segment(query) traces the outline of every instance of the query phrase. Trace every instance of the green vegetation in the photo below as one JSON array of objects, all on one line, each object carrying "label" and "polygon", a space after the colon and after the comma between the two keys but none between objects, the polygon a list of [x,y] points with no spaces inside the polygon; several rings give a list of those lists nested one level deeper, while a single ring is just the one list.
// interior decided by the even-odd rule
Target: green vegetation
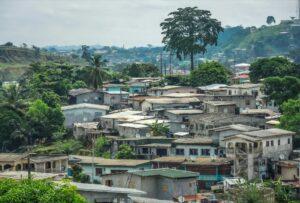
[{"label": "green vegetation", "polygon": [[106,66],[107,61],[102,59],[102,56],[100,55],[96,55],[91,58],[91,61],[90,61],[93,66],[90,70],[89,79],[90,83],[89,81],[90,86],[92,86],[95,90],[99,88],[97,87],[102,87],[104,79],[108,78],[107,73],[106,71],[102,69],[105,65]]},{"label": "green vegetation", "polygon": [[98,138],[97,137],[95,144],[95,152],[96,156],[98,156],[106,158],[110,158],[110,153],[109,151],[111,143],[106,137],[102,136]]},{"label": "green vegetation", "polygon": [[132,148],[131,147],[131,146],[124,144],[120,145],[120,146],[115,156],[116,159],[133,159],[135,158],[135,154]]},{"label": "green vegetation", "polygon": [[300,135],[300,99],[294,100],[290,99],[282,104],[281,106],[282,114],[283,114],[280,118],[280,127],[287,130],[293,131]]},{"label": "green vegetation", "polygon": [[196,7],[187,7],[185,8],[180,8],[173,12],[171,12],[161,25],[163,31],[162,34],[164,35],[163,42],[166,46],[166,49],[171,52],[176,54],[177,58],[181,59],[183,57],[190,56],[191,71],[194,67],[194,55],[200,53],[204,54],[206,52],[207,46],[211,45],[217,45],[218,34],[223,31],[221,24],[218,20],[211,18],[211,14],[210,11],[204,10],[200,10]]},{"label": "green vegetation", "polygon": [[158,123],[157,121],[151,125],[151,129],[150,130],[153,136],[166,136],[169,131],[169,127],[167,126],[163,123]]},{"label": "green vegetation", "polygon": [[31,104],[30,105],[26,114],[26,120],[28,120],[29,124],[31,127],[30,133],[32,138],[36,141],[42,143],[51,141],[53,138],[54,134],[58,134],[64,132],[63,121],[64,123],[64,117],[60,108],[61,107],[56,107],[52,108],[50,107],[45,103],[41,100],[37,99]]},{"label": "green vegetation", "polygon": [[251,82],[256,83],[260,81],[260,80],[268,77],[272,77],[279,76],[277,77],[291,76],[300,77],[300,71],[297,67],[297,65],[291,62],[287,59],[282,57],[275,57],[271,58],[267,58],[259,59],[250,65],[250,72],[249,77],[250,75]]},{"label": "green vegetation", "polygon": [[276,104],[280,105],[284,102],[290,99],[298,99],[300,96],[300,79],[290,76],[286,76],[282,78],[278,77],[270,77],[266,78],[263,82],[263,90],[266,95],[268,95],[268,99],[275,100]]},{"label": "green vegetation", "polygon": [[191,72],[190,78],[190,82],[192,86],[199,86],[208,85],[216,83],[223,84],[228,84],[229,82],[229,78],[230,74],[229,72],[224,66],[217,62],[213,61],[214,62],[207,62],[199,65],[199,67]]},{"label": "green vegetation", "polygon": [[122,70],[122,74],[125,75],[132,77],[156,77],[160,76],[159,69],[155,66],[153,64],[143,63],[134,63],[130,65],[129,65],[125,68]]},{"label": "green vegetation", "polygon": [[79,165],[76,164],[72,166],[73,177],[73,181],[77,182],[86,183],[90,183],[90,179],[89,175],[84,174],[82,171],[82,169],[80,165]]},{"label": "green vegetation", "polygon": [[11,179],[0,179],[0,202],[3,203],[11,202],[9,203],[32,202],[36,202],[51,203],[55,202],[74,203],[84,203],[87,201],[83,197],[76,192],[76,187],[71,185],[66,182],[61,184],[55,183],[45,180],[23,180],[19,181]]},{"label": "green vegetation", "polygon": [[83,144],[80,141],[72,139],[67,139],[69,140],[61,140],[46,144],[37,146],[33,149],[34,152],[40,154],[68,154],[66,155],[72,154],[76,154],[79,150],[84,148]]}]

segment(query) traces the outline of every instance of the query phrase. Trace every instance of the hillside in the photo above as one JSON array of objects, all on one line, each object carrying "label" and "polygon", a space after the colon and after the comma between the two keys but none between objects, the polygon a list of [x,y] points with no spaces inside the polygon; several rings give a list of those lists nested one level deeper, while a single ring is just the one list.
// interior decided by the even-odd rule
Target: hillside
[{"label": "hillside", "polygon": [[289,55],[291,45],[295,43],[294,41],[297,40],[292,38],[291,22],[287,21],[287,22],[276,25],[270,26],[263,26],[259,28],[253,27],[249,27],[245,28],[241,26],[233,27],[227,27],[224,32],[220,34],[218,42],[218,46],[209,48],[206,54],[207,58],[225,58],[225,60],[231,59],[237,61],[249,62],[253,61],[256,57],[266,57],[282,55]]},{"label": "hillside", "polygon": [[26,48],[13,46],[9,46],[1,45],[0,48],[0,81],[17,80],[28,68],[31,63],[41,61],[41,62],[52,61],[64,61],[75,62],[71,57],[49,52],[45,50],[36,47],[34,48]]},{"label": "hillside", "polygon": [[[217,46],[209,47],[205,55],[197,55],[195,59],[196,64],[200,62],[202,58],[217,60],[230,67],[233,63],[248,62],[252,62],[258,57],[266,57],[282,55],[291,56],[291,44],[296,51],[300,49],[300,40],[296,37],[292,38],[291,21],[285,21],[287,22],[271,26],[263,26],[259,28],[253,27],[245,27],[240,26],[232,27],[226,27],[223,33],[220,34]],[[49,46],[41,49],[37,48],[26,48],[11,46],[2,46],[0,48],[0,75],[5,75],[0,80],[12,80],[17,79],[32,62],[41,61],[66,61],[77,64],[82,64],[86,62],[80,58],[82,51],[80,45],[68,46]],[[104,58],[109,61],[109,66],[116,70],[120,70],[130,63],[139,62],[153,63],[160,67],[160,54],[163,52],[162,59],[162,66],[169,67],[170,60],[169,54],[163,51],[162,47],[135,47],[126,49],[121,47],[94,45],[89,47],[90,54],[102,54]],[[188,68],[190,61],[180,61],[174,56],[171,57],[172,68]],[[297,51],[292,53],[297,57]]]}]

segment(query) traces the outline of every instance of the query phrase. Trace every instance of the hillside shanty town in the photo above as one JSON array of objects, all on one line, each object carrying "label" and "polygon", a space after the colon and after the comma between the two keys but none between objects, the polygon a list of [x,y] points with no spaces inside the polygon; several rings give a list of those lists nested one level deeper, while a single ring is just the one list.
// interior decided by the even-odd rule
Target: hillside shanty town
[{"label": "hillside shanty town", "polygon": [[165,0],[141,1],[117,0],[113,2],[90,0],[63,1],[0,0],[0,28],[0,65],[0,203],[205,203],[300,203],[300,0],[280,0],[242,1],[226,0],[226,4],[213,0],[169,1]]}]

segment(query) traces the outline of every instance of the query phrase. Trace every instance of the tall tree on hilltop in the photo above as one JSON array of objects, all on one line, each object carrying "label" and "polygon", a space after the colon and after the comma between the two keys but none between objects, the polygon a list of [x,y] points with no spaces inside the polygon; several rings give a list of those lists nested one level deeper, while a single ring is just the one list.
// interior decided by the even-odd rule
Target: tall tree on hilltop
[{"label": "tall tree on hilltop", "polygon": [[91,58],[91,55],[89,50],[89,46],[85,45],[82,45],[81,50],[82,48],[82,56],[80,56],[88,62],[90,62]]},{"label": "tall tree on hilltop", "polygon": [[97,89],[103,85],[103,81],[107,76],[108,75],[104,69],[102,68],[107,65],[107,60],[103,60],[101,55],[94,55],[91,59],[91,63],[93,67],[91,68],[90,77],[90,84],[95,90]]},{"label": "tall tree on hilltop", "polygon": [[205,53],[208,45],[217,45],[218,34],[223,31],[221,24],[218,20],[211,18],[211,14],[210,11],[204,10],[200,10],[196,7],[187,7],[185,8],[180,8],[173,12],[169,14],[170,17],[165,19],[160,25],[162,28],[162,33],[164,37],[162,41],[166,46],[166,50],[176,53],[177,59],[182,59],[182,57],[190,56],[191,66],[192,71],[194,67],[194,55],[198,53]]},{"label": "tall tree on hilltop", "polygon": [[267,24],[269,25],[273,23],[276,23],[275,18],[272,16],[268,16],[266,20]]}]

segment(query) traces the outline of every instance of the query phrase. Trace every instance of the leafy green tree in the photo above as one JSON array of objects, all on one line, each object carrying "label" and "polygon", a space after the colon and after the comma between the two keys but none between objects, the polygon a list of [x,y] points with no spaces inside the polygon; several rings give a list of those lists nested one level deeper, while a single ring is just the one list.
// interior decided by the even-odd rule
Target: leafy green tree
[{"label": "leafy green tree", "polygon": [[273,23],[276,23],[274,16],[268,16],[266,20],[267,24],[269,25]]},{"label": "leafy green tree", "polygon": [[48,141],[52,139],[54,133],[65,130],[64,129],[63,125],[64,119],[64,117],[61,110],[59,106],[54,108],[49,107],[48,105],[41,100],[38,99],[31,104],[26,114],[27,119],[30,121],[30,125],[32,129],[32,138],[40,141],[47,140],[49,140]]},{"label": "leafy green tree", "polygon": [[81,166],[77,164],[73,165],[72,164],[72,169],[73,175],[72,173],[73,179],[73,181],[77,182],[86,183],[90,183],[90,177],[82,172],[83,171]]},{"label": "leafy green tree", "polygon": [[88,62],[90,62],[91,58],[92,58],[91,55],[89,48],[90,47],[86,45],[82,45],[82,49],[81,47],[82,51],[82,56],[80,56]]},{"label": "leafy green tree", "polygon": [[190,86],[190,77],[185,75],[168,75],[164,77],[164,82],[165,82],[169,85],[175,85],[186,86]]},{"label": "leafy green tree", "polygon": [[109,152],[110,144],[111,144],[109,140],[106,137],[102,136],[98,138],[97,137],[95,144],[95,154],[98,156],[103,156],[101,157],[105,156],[105,158],[110,158],[107,156],[110,156]]},{"label": "leafy green tree", "polygon": [[59,96],[55,93],[51,91],[45,91],[42,95],[42,101],[48,105],[49,107],[53,108],[60,107],[61,100]]},{"label": "leafy green tree", "polygon": [[291,99],[282,104],[281,109],[283,114],[282,115],[280,118],[280,127],[287,130],[293,131],[300,135],[300,99],[293,100]]},{"label": "leafy green tree", "polygon": [[132,148],[131,147],[131,146],[124,144],[120,145],[120,146],[115,156],[116,159],[133,159],[135,158],[135,154]]},{"label": "leafy green tree", "polygon": [[84,197],[77,193],[75,186],[72,186],[68,183],[56,183],[45,180],[31,180],[25,179],[20,181],[11,179],[0,179],[0,202],[3,203],[8,202],[12,203],[29,202],[36,202],[51,203],[55,202],[74,203],[83,203],[87,202]]},{"label": "leafy green tree", "polygon": [[293,198],[293,196],[292,187],[288,185],[283,185],[281,179],[277,179],[279,180],[269,181],[264,182],[264,186],[265,184],[266,186],[274,189],[275,194],[275,198],[277,202],[288,203],[288,202],[292,202]]},{"label": "leafy green tree", "polygon": [[125,75],[132,77],[157,77],[160,75],[159,70],[155,65],[148,63],[134,63],[127,66],[127,67],[123,69],[122,73]]},{"label": "leafy green tree", "polygon": [[282,78],[278,77],[272,77],[266,78],[263,82],[263,90],[266,95],[268,95],[268,99],[273,100],[277,103],[276,104],[280,105],[284,102],[290,99],[295,99],[299,98],[300,92],[300,79],[291,76],[287,76]]},{"label": "leafy green tree", "polygon": [[210,11],[200,10],[196,7],[187,7],[185,8],[180,8],[175,11],[170,13],[168,18],[167,18],[160,24],[162,28],[162,34],[164,35],[163,42],[166,46],[166,50],[176,53],[177,57],[180,59],[189,55],[191,64],[191,71],[194,67],[194,55],[198,53],[205,53],[208,45],[217,45],[218,34],[223,31],[221,24],[218,20],[211,18],[211,14]]},{"label": "leafy green tree", "polygon": [[197,86],[208,85],[216,83],[226,84],[229,83],[229,79],[230,73],[224,66],[217,62],[213,61],[214,62],[207,62],[199,65],[199,67],[191,72],[190,79],[191,85],[193,86]]},{"label": "leafy green tree", "polygon": [[278,77],[291,76],[299,77],[300,75],[300,70],[297,69],[296,64],[295,64],[291,62],[287,59],[282,57],[274,57],[272,58],[267,58],[259,59],[251,64],[250,69],[249,67],[250,73],[251,74],[249,74],[251,82],[257,83],[258,82],[262,79],[269,77],[280,76]]},{"label": "leafy green tree", "polygon": [[0,147],[0,151],[4,152],[10,150],[14,150],[22,145],[27,143],[26,138],[27,134],[25,133],[28,128],[24,113],[21,111],[14,108],[10,106],[0,106],[0,143],[1,143]]},{"label": "leafy green tree", "polygon": [[87,85],[84,81],[80,80],[76,81],[75,81],[72,86],[73,89],[84,88],[88,87],[87,86]]},{"label": "leafy green tree", "polygon": [[0,89],[1,93],[2,93],[0,99],[2,96],[1,103],[3,105],[8,105],[14,108],[19,109],[24,109],[25,107],[24,100],[23,102],[21,89],[19,86],[15,85],[10,85],[7,87],[2,87],[4,88]]},{"label": "leafy green tree", "polygon": [[150,130],[153,136],[166,136],[169,131],[169,127],[167,126],[163,123],[158,123],[157,121],[151,125]]},{"label": "leafy green tree", "polygon": [[62,101],[66,101],[67,99],[68,92],[72,87],[72,85],[75,81],[75,77],[73,73],[75,70],[75,66],[71,65],[52,63],[43,64],[39,63],[33,63],[31,67],[25,74],[20,84],[27,93],[28,97],[37,99],[40,98],[43,93],[47,91],[51,91],[59,95]]},{"label": "leafy green tree", "polygon": [[264,201],[264,197],[263,199],[264,193],[264,192],[263,188],[260,188],[257,183],[248,182],[241,184],[238,188],[237,195],[238,193],[237,201],[235,202],[242,203],[263,203]]}]

